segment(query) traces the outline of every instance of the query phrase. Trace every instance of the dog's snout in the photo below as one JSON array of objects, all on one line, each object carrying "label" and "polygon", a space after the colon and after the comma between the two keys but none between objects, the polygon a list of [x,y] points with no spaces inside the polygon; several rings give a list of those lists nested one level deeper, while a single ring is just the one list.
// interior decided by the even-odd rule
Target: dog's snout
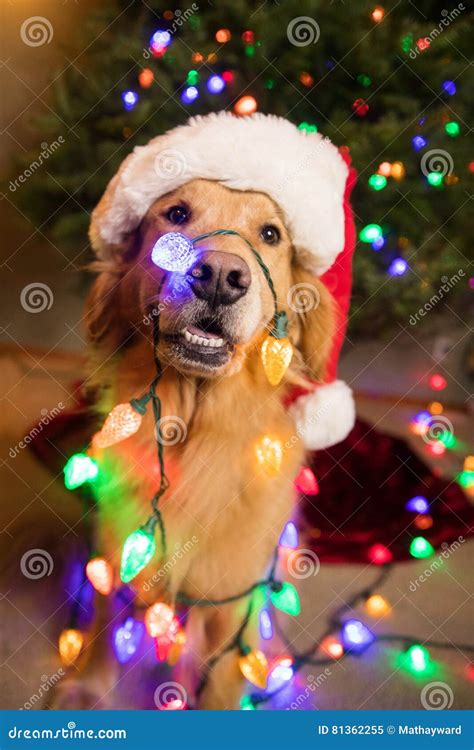
[{"label": "dog's snout", "polygon": [[233,254],[215,251],[207,251],[201,255],[198,261],[191,270],[191,286],[194,293],[197,297],[206,301],[212,306],[233,304],[243,297],[247,292],[251,283],[251,274],[249,266],[243,258]]}]

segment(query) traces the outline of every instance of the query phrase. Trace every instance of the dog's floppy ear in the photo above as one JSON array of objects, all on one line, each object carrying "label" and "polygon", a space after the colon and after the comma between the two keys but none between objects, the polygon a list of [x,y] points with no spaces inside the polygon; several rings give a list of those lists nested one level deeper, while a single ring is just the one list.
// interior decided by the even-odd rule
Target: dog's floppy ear
[{"label": "dog's floppy ear", "polygon": [[322,281],[304,268],[298,263],[294,263],[292,270],[292,284],[288,296],[289,312],[293,323],[292,328],[294,332],[296,346],[300,353],[303,364],[309,375],[314,379],[320,381],[324,380],[328,360],[331,353],[336,322],[336,315],[335,302],[331,294]]}]

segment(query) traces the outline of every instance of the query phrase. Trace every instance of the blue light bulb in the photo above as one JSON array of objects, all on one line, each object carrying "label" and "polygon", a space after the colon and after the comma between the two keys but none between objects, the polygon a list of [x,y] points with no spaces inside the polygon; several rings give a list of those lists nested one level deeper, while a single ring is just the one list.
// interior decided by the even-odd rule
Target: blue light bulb
[{"label": "blue light bulb", "polygon": [[159,29],[152,35],[151,39],[150,46],[154,48],[161,49],[165,48],[169,46],[172,40],[171,34],[168,31]]},{"label": "blue light bulb", "polygon": [[298,533],[295,524],[289,520],[286,524],[280,537],[279,544],[280,546],[292,549],[296,549],[298,546]]},{"label": "blue light bulb", "polygon": [[132,90],[128,90],[121,93],[123,94],[121,95],[125,110],[131,110],[135,107],[137,103],[139,98],[137,93]]},{"label": "blue light bulb", "polygon": [[361,621],[354,619],[350,619],[343,624],[341,635],[343,644],[346,649],[357,653],[362,651],[372,644],[375,639],[374,634]]},{"label": "blue light bulb", "polygon": [[407,511],[423,514],[427,513],[429,509],[429,504],[426,498],[422,496],[416,496],[407,501],[405,507]]},{"label": "blue light bulb", "polygon": [[442,85],[443,91],[450,96],[454,96],[456,93],[456,86],[453,80],[445,80]]},{"label": "blue light bulb", "polygon": [[153,263],[164,270],[184,274],[187,272],[196,261],[198,256],[194,246],[190,239],[178,232],[171,232],[165,234],[160,237],[152,248],[151,257]]},{"label": "blue light bulb", "polygon": [[198,89],[194,86],[189,86],[184,89],[181,95],[181,100],[186,104],[190,104],[198,98],[199,94]]},{"label": "blue light bulb", "polygon": [[123,624],[115,629],[113,639],[114,650],[117,658],[120,664],[126,664],[133,656],[139,647],[145,631],[145,627],[143,623],[136,620],[130,616]]},{"label": "blue light bulb", "polygon": [[408,264],[405,259],[401,258],[397,258],[392,261],[388,268],[389,275],[394,276],[401,276],[406,272],[408,268]]},{"label": "blue light bulb", "polygon": [[207,84],[208,91],[212,94],[217,94],[222,92],[225,87],[225,81],[221,76],[217,75],[213,75],[208,78]]},{"label": "blue light bulb", "polygon": [[262,638],[266,640],[270,640],[273,636],[273,629],[271,617],[269,610],[265,608],[263,608],[260,613],[259,618],[259,624],[260,634]]},{"label": "blue light bulb", "polygon": [[383,236],[380,236],[375,239],[371,244],[372,248],[377,251],[381,249],[385,244],[385,240]]},{"label": "blue light bulb", "polygon": [[427,141],[424,137],[420,135],[417,135],[412,138],[412,144],[415,151],[419,151],[427,145]]},{"label": "blue light bulb", "polygon": [[283,658],[277,663],[268,676],[266,690],[270,693],[281,688],[291,680],[293,676],[293,663],[291,658]]}]

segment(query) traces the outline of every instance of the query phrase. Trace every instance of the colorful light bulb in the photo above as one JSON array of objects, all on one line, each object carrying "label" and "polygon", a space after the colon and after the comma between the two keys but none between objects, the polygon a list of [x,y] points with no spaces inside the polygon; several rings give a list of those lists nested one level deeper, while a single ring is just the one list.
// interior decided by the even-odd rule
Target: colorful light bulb
[{"label": "colorful light bulb", "polygon": [[293,348],[291,342],[287,337],[279,338],[269,335],[263,342],[261,350],[261,356],[264,369],[270,384],[275,386],[279,384],[287,370],[291,361],[293,353]]},{"label": "colorful light bulb", "polygon": [[153,71],[149,68],[144,68],[140,73],[138,77],[139,84],[143,88],[149,88],[152,84],[154,80],[154,75]]},{"label": "colorful light bulb", "polygon": [[385,240],[383,236],[380,236],[371,243],[371,245],[374,250],[379,251],[385,244]]},{"label": "colorful light bulb", "polygon": [[266,689],[269,693],[280,689],[292,679],[294,674],[293,669],[293,660],[289,657],[283,657],[275,664],[268,675]]},{"label": "colorful light bulb", "polygon": [[258,650],[252,650],[239,656],[239,667],[244,677],[255,686],[263,689],[266,688],[268,668],[268,663],[266,658],[262,651]]},{"label": "colorful light bulb", "polygon": [[198,254],[191,240],[184,235],[178,232],[170,232],[161,236],[154,245],[151,254],[151,258],[153,263],[163,269],[169,271],[184,274],[188,272],[191,267],[197,260]]},{"label": "colorful light bulb", "polygon": [[402,276],[406,272],[408,268],[408,264],[406,260],[402,258],[395,258],[390,264],[387,270],[388,270],[389,275],[394,276]]},{"label": "colorful light bulb", "polygon": [[140,645],[145,632],[145,627],[143,623],[136,620],[132,617],[128,617],[123,624],[115,628],[113,636],[113,645],[117,660],[121,664],[125,664],[131,659],[138,649]]},{"label": "colorful light bulb", "polygon": [[430,387],[435,390],[439,391],[445,389],[447,385],[447,380],[442,374],[438,373],[434,373],[430,378],[429,383]]},{"label": "colorful light bulb", "polygon": [[[160,634],[155,637],[155,650],[158,661],[162,662],[168,659],[172,645],[174,644],[180,628],[180,624],[178,618],[174,616],[164,633]],[[156,612],[152,617],[153,621],[156,622]]]},{"label": "colorful light bulb", "polygon": [[414,520],[414,526],[420,530],[427,530],[433,526],[433,520],[431,516],[427,514],[418,514]]},{"label": "colorful light bulb", "polygon": [[374,635],[364,623],[356,619],[350,619],[344,623],[341,633],[343,644],[347,650],[353,651],[357,653],[362,651],[372,644],[375,639]]},{"label": "colorful light bulb", "polygon": [[442,185],[444,178],[442,172],[430,172],[427,176],[427,180],[430,185],[434,187],[438,187]]},{"label": "colorful light bulb", "polygon": [[390,605],[384,597],[378,594],[374,594],[367,599],[365,603],[365,607],[369,615],[373,617],[381,617],[388,614],[391,609]]},{"label": "colorful light bulb", "polygon": [[447,134],[451,137],[457,137],[460,133],[460,127],[458,123],[454,121],[452,121],[445,124],[445,130]]},{"label": "colorful light bulb", "polygon": [[138,93],[132,90],[128,90],[121,93],[121,95],[124,107],[127,111],[134,109],[139,99]]},{"label": "colorful light bulb", "polygon": [[286,548],[295,549],[298,547],[298,533],[295,524],[290,521],[286,523],[279,540],[279,545]]},{"label": "colorful light bulb", "polygon": [[463,466],[463,470],[467,472],[474,472],[474,455],[469,455],[464,459]]},{"label": "colorful light bulb", "polygon": [[226,85],[224,80],[221,76],[217,75],[213,75],[209,77],[206,84],[208,91],[212,94],[218,94],[222,92]]},{"label": "colorful light bulb", "polygon": [[252,699],[250,695],[245,695],[241,698],[240,703],[240,709],[243,710],[256,710],[255,704],[254,704]]},{"label": "colorful light bulb", "polygon": [[295,616],[299,615],[301,610],[300,602],[298,593],[295,587],[291,583],[285,582],[276,590],[272,591],[270,598],[273,605],[280,610],[287,614]]},{"label": "colorful light bulb", "polygon": [[391,177],[397,180],[402,179],[405,175],[405,168],[402,162],[398,161],[391,164]]},{"label": "colorful light bulb", "polygon": [[429,445],[429,449],[432,454],[437,457],[439,457],[445,454],[446,450],[446,448],[444,444],[440,441],[435,441]]},{"label": "colorful light bulb", "polygon": [[271,616],[269,610],[264,608],[260,611],[259,618],[259,628],[261,637],[265,640],[270,640],[273,636],[273,629]]},{"label": "colorful light bulb", "polygon": [[184,710],[187,708],[187,704],[185,702],[182,698],[176,698],[160,706],[160,710]]},{"label": "colorful light bulb", "polygon": [[142,416],[132,407],[130,403],[124,403],[116,406],[107,417],[104,424],[99,432],[94,435],[92,442],[94,448],[104,449],[113,445],[129,437],[137,432],[141,424]]},{"label": "colorful light bulb", "polygon": [[71,628],[72,629],[66,629],[61,632],[58,643],[60,656],[64,666],[70,666],[75,663],[82,649],[84,641],[83,634],[79,630]]},{"label": "colorful light bulb", "polygon": [[166,30],[158,29],[152,36],[150,42],[150,46],[152,49],[163,50],[171,44],[172,38],[170,32]]},{"label": "colorful light bulb", "polygon": [[421,645],[415,644],[409,648],[405,655],[405,662],[409,670],[415,673],[423,673],[430,667],[430,655],[428,650]]},{"label": "colorful light bulb", "polygon": [[385,15],[385,9],[381,6],[379,5],[375,7],[371,13],[371,17],[374,22],[374,23],[378,23],[382,21]]},{"label": "colorful light bulb", "polygon": [[104,595],[109,595],[113,588],[113,580],[114,578],[113,569],[110,563],[103,557],[98,557],[89,561],[86,566],[86,576],[96,591]]},{"label": "colorful light bulb", "polygon": [[236,102],[234,106],[234,110],[237,115],[246,116],[250,115],[257,111],[257,103],[256,99],[252,96],[243,96]]},{"label": "colorful light bulb", "polygon": [[326,654],[332,658],[337,659],[341,658],[344,653],[344,648],[341,642],[336,638],[332,636],[328,636],[323,639],[320,645],[321,651]]},{"label": "colorful light bulb", "polygon": [[390,162],[385,161],[380,164],[378,168],[378,173],[386,177],[387,177],[391,176],[392,166]]},{"label": "colorful light bulb", "polygon": [[387,180],[385,176],[378,174],[372,174],[368,181],[369,186],[375,191],[379,191],[385,188],[387,184]]},{"label": "colorful light bulb", "polygon": [[223,44],[229,41],[230,41],[232,35],[230,30],[226,28],[221,28],[216,32],[215,37],[216,41],[221,44]]},{"label": "colorful light bulb", "polygon": [[67,489],[72,490],[82,485],[86,482],[91,482],[98,476],[99,468],[96,461],[84,453],[76,453],[67,462],[63,470],[64,476],[64,483]]},{"label": "colorful light bulb", "polygon": [[176,634],[175,638],[168,652],[167,661],[170,666],[174,666],[179,660],[183,652],[186,642],[186,635],[184,630],[180,629]]},{"label": "colorful light bulb", "polygon": [[432,401],[428,406],[429,410],[432,415],[439,415],[443,413],[443,406],[440,402],[436,401]]},{"label": "colorful light bulb", "polygon": [[391,562],[393,558],[392,552],[385,545],[380,543],[376,543],[369,548],[368,553],[368,557],[371,563],[381,565],[386,564]]},{"label": "colorful light bulb", "polygon": [[278,474],[280,470],[283,456],[283,447],[280,440],[269,435],[265,435],[256,443],[255,450],[258,462],[269,476],[274,476]]},{"label": "colorful light bulb", "polygon": [[181,95],[181,99],[184,104],[189,104],[195,101],[199,96],[199,92],[196,86],[187,86],[183,91]]},{"label": "colorful light bulb", "polygon": [[311,469],[306,466],[302,466],[295,480],[295,489],[301,494],[308,496],[316,496],[319,492],[319,486],[316,477]]},{"label": "colorful light bulb", "polygon": [[429,509],[429,504],[426,498],[422,496],[415,496],[407,501],[405,508],[407,511],[419,513],[427,513]]},{"label": "colorful light bulb", "polygon": [[128,536],[125,542],[122,554],[120,577],[123,583],[128,583],[148,564],[154,555],[156,550],[156,545],[153,530],[142,527]]},{"label": "colorful light bulb", "polygon": [[456,84],[451,80],[444,80],[442,86],[443,90],[446,94],[450,96],[454,96],[456,93]]},{"label": "colorful light bulb", "polygon": [[427,141],[424,137],[420,135],[417,135],[412,138],[412,144],[415,151],[419,151],[425,147],[426,147],[427,143]]},{"label": "colorful light bulb", "polygon": [[148,633],[151,637],[156,638],[163,636],[166,634],[172,634],[176,627],[174,611],[170,606],[162,602],[158,602],[146,609],[145,618],[145,625]]},{"label": "colorful light bulb", "polygon": [[409,549],[411,556],[419,559],[423,559],[429,557],[434,554],[434,549],[430,542],[423,537],[419,536],[414,538],[411,542]]},{"label": "colorful light bulb", "polygon": [[367,243],[372,243],[382,235],[382,228],[377,224],[368,224],[361,230],[359,234],[359,238],[362,242]]}]

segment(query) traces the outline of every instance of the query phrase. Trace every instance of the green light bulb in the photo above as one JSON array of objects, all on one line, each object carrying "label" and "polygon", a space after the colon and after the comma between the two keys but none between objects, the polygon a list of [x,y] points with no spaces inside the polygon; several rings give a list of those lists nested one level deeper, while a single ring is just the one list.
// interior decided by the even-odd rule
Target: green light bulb
[{"label": "green light bulb", "polygon": [[99,470],[97,462],[93,459],[83,453],[77,453],[72,456],[65,465],[63,470],[64,476],[64,482],[67,489],[72,490],[89,481],[93,481],[97,477]]},{"label": "green light bulb", "polygon": [[135,531],[127,537],[123,548],[121,564],[120,577],[123,583],[128,583],[149,563],[156,551],[156,545],[153,530],[154,524],[149,523]]},{"label": "green light bulb", "polygon": [[240,702],[240,706],[241,710],[255,710],[255,706],[252,701],[251,697],[247,695],[245,695],[241,698]]},{"label": "green light bulb", "polygon": [[199,80],[199,73],[195,70],[190,70],[187,75],[186,83],[191,86],[193,86],[197,84]]},{"label": "green light bulb", "polygon": [[474,485],[474,471],[464,470],[458,475],[457,480],[459,484],[463,487],[468,488]]},{"label": "green light bulb", "polygon": [[413,539],[410,545],[410,553],[413,557],[421,559],[429,557],[434,553],[434,549],[430,542],[423,537],[419,536]]},{"label": "green light bulb", "polygon": [[273,591],[270,598],[272,603],[275,607],[288,614],[296,616],[299,615],[301,610],[299,597],[296,588],[290,583],[284,582],[279,590]]},{"label": "green light bulb", "polygon": [[309,123],[305,121],[303,121],[298,125],[298,129],[311,133],[313,132],[317,132],[317,126],[314,124]]},{"label": "green light bulb", "polygon": [[385,176],[377,174],[374,174],[369,178],[368,183],[371,188],[376,191],[382,190],[387,184],[387,180]]},{"label": "green light bulb", "polygon": [[382,228],[377,224],[368,224],[363,228],[359,234],[359,238],[362,242],[367,243],[371,243],[383,236],[382,235]]},{"label": "green light bulb", "polygon": [[452,121],[445,124],[445,130],[448,135],[452,137],[457,137],[460,133],[460,128],[458,123],[454,121]]},{"label": "green light bulb", "polygon": [[371,85],[372,81],[370,77],[368,75],[364,74],[358,74],[357,79],[358,83],[365,87],[369,87]]},{"label": "green light bulb", "polygon": [[454,435],[450,432],[446,430],[440,435],[439,440],[446,448],[451,449],[455,447],[458,441]]},{"label": "green light bulb", "polygon": [[424,672],[428,668],[430,660],[430,656],[427,649],[417,644],[410,647],[406,655],[407,657],[407,668],[416,673]]},{"label": "green light bulb", "polygon": [[444,177],[442,173],[440,172],[430,172],[427,176],[428,183],[433,186],[436,187],[440,186],[443,182]]}]

